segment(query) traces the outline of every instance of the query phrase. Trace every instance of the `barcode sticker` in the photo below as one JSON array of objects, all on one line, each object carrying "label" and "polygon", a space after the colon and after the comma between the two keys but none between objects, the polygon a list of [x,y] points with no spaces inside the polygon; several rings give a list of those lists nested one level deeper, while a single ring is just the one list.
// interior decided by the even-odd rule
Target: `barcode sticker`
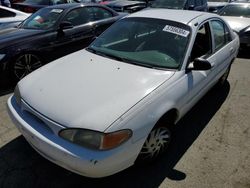
[{"label": "barcode sticker", "polygon": [[187,37],[190,32],[181,28],[176,27],[168,25],[166,25],[163,29],[163,31],[169,32],[175,34],[185,37]]}]

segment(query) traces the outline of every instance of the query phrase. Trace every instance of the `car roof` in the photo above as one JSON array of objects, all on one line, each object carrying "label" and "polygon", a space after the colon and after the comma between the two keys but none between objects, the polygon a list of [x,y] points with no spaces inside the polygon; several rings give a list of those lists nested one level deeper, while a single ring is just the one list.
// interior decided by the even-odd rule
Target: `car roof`
[{"label": "car roof", "polygon": [[193,20],[199,17],[203,17],[203,16],[207,17],[211,16],[215,16],[214,14],[203,12],[198,11],[182,10],[164,9],[152,8],[148,8],[150,9],[145,9],[143,10],[130,15],[130,16],[127,17],[139,17],[152,18],[169,20],[179,22],[185,24],[187,24]]}]

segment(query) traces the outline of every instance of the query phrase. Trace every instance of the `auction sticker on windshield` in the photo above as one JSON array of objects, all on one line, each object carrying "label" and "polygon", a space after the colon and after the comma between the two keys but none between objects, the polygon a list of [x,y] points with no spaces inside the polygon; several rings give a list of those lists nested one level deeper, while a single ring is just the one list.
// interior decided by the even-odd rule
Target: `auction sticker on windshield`
[{"label": "auction sticker on windshield", "polygon": [[163,29],[163,31],[169,32],[175,34],[185,37],[187,37],[190,32],[181,28],[176,27],[168,25],[166,25]]}]

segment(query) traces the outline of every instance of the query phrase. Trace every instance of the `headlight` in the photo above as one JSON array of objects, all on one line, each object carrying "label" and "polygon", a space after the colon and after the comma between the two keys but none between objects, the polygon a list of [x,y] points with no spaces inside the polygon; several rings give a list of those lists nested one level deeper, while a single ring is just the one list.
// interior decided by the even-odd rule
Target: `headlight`
[{"label": "headlight", "polygon": [[69,141],[87,148],[98,150],[106,150],[114,148],[120,145],[128,140],[132,135],[132,131],[127,129],[126,130],[122,130],[110,133],[103,133],[90,130],[81,129],[77,129],[71,128],[73,129],[65,129],[59,132],[59,136]]},{"label": "headlight", "polygon": [[16,101],[19,106],[21,106],[21,97],[18,85],[15,87],[14,94],[14,96]]},{"label": "headlight", "polygon": [[5,56],[7,54],[0,54],[0,60],[2,60]]}]

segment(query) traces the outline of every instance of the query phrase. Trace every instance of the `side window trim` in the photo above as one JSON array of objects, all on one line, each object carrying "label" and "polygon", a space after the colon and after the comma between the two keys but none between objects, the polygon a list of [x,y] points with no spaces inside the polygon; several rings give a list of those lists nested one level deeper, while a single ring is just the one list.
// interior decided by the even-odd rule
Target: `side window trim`
[{"label": "side window trim", "polygon": [[212,54],[216,53],[215,52],[215,39],[213,33],[212,35],[213,30],[211,21],[215,20],[214,19],[210,19],[212,20],[209,20],[209,24],[211,35],[210,34],[211,38],[212,50]]},{"label": "side window trim", "polygon": [[[206,32],[208,32],[210,45],[209,44],[210,48],[210,53],[207,53],[201,56],[205,59],[206,59],[210,57],[213,53],[213,45],[211,29],[210,25],[209,20],[207,20],[199,24],[199,26],[197,26],[198,30],[203,26],[205,27]],[[198,36],[198,32],[197,31],[195,38],[194,43],[193,41],[192,47],[193,47],[190,53],[190,57],[191,57],[191,53],[192,54],[195,43],[196,37]]]},{"label": "side window trim", "polygon": [[210,49],[210,53],[206,54],[205,54],[204,58],[206,59],[210,57],[213,53],[212,38],[212,34],[211,30],[212,32],[209,21],[207,21],[203,23],[203,25],[207,24],[207,28],[205,29],[208,29],[209,40],[210,44],[209,43]]}]

